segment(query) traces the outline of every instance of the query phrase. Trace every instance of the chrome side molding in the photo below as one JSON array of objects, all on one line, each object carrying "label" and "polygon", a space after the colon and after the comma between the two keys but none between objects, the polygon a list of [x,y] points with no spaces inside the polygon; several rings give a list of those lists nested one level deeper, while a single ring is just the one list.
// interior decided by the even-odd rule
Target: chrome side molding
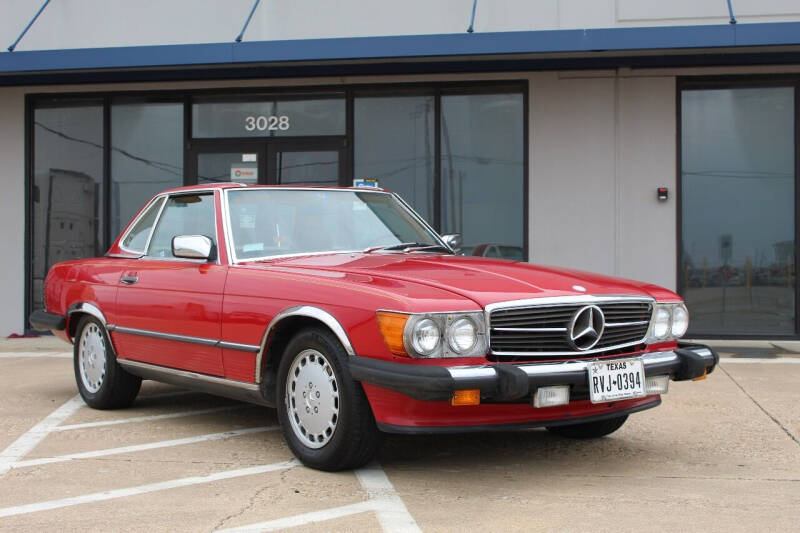
[{"label": "chrome side molding", "polygon": [[92,304],[84,302],[76,302],[69,306],[66,315],[69,316],[75,313],[85,313],[97,318],[103,325],[107,325],[107,321],[104,315],[99,308]]},{"label": "chrome side molding", "polygon": [[354,356],[355,352],[349,339],[343,327],[333,315],[319,308],[305,305],[305,306],[292,307],[278,313],[270,322],[266,329],[256,358],[255,375],[256,384],[261,382],[261,367],[264,353],[271,334],[279,323],[284,319],[295,316],[301,316],[315,319],[321,322],[331,329],[342,344],[345,350],[349,356]]},{"label": "chrome side molding", "polygon": [[175,369],[127,359],[117,359],[117,361],[126,371],[143,379],[149,379],[191,389],[196,391],[225,397],[233,399],[268,406],[272,405],[261,393],[260,386],[254,383],[243,382],[210,375]]},{"label": "chrome side molding", "polygon": [[206,346],[214,346],[222,348],[255,353],[259,351],[260,347],[256,345],[252,345],[222,341],[217,339],[205,338],[139,329],[120,326],[113,324],[106,324],[107,331],[160,339],[201,345]]}]

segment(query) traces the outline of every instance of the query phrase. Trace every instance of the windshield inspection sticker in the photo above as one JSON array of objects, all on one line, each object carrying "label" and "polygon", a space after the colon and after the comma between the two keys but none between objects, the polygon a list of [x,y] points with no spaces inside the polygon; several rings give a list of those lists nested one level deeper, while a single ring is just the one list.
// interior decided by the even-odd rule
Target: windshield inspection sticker
[{"label": "windshield inspection sticker", "polygon": [[243,229],[255,229],[255,215],[249,215],[243,214],[239,216],[239,227]]}]

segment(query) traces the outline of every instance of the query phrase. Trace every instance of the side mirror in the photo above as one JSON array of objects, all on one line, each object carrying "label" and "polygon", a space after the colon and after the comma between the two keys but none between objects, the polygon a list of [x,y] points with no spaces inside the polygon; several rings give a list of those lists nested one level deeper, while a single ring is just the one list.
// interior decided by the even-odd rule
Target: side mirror
[{"label": "side mirror", "polygon": [[175,236],[172,240],[172,252],[175,257],[191,259],[203,259],[207,260],[211,259],[214,245],[210,239],[203,235],[181,235]]},{"label": "side mirror", "polygon": [[462,236],[459,234],[448,234],[442,236],[442,239],[448,247],[450,247],[454,252],[458,252],[461,250],[462,240]]}]

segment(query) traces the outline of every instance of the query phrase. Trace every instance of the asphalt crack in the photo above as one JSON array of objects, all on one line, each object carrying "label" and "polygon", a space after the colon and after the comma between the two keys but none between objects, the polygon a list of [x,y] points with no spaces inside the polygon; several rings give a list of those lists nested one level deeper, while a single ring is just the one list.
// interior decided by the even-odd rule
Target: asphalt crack
[{"label": "asphalt crack", "polygon": [[238,511],[221,519],[212,529],[212,531],[216,531],[223,527],[228,522],[243,515],[254,507],[260,495],[272,487],[268,484],[257,490],[249,499],[247,504]]},{"label": "asphalt crack", "polygon": [[750,394],[742,386],[723,366],[719,365],[720,370],[727,375],[736,386],[769,418],[792,440],[800,447],[800,440],[782,423],[766,409]]}]

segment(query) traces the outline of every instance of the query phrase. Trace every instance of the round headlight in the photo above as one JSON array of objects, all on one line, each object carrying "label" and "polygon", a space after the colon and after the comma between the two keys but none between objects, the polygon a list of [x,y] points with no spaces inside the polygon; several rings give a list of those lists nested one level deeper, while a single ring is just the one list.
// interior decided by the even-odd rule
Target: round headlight
[{"label": "round headlight", "polygon": [[688,311],[684,304],[679,304],[673,310],[671,332],[672,336],[677,337],[682,337],[687,331],[689,323],[689,318]]},{"label": "round headlight", "polygon": [[475,345],[477,338],[477,329],[475,324],[470,318],[461,318],[454,321],[450,326],[448,330],[448,343],[451,349],[457,353],[463,353],[468,351]]},{"label": "round headlight", "polygon": [[653,336],[659,339],[666,338],[669,332],[670,324],[670,313],[668,309],[664,307],[659,307],[656,312],[653,328]]},{"label": "round headlight", "polygon": [[438,346],[441,334],[440,330],[436,323],[430,319],[426,318],[417,322],[414,326],[412,332],[412,346],[415,351],[422,355],[429,355],[433,353]]}]

